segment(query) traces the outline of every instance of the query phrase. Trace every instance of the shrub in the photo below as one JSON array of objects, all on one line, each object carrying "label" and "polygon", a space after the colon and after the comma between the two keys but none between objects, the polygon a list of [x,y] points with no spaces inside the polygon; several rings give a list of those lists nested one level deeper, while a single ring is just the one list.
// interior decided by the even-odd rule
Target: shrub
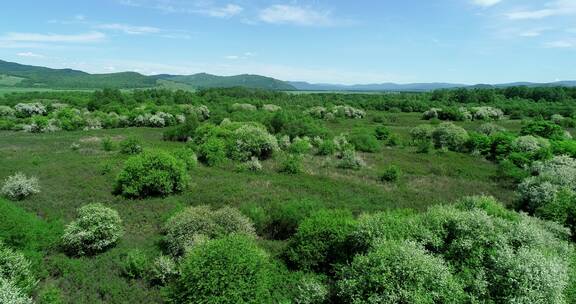
[{"label": "shrub", "polygon": [[268,132],[265,128],[251,125],[241,125],[238,129],[234,130],[231,141],[231,155],[233,159],[244,161],[251,159],[251,157],[256,157],[259,159],[268,159],[274,152],[279,150],[278,144],[276,138]]},{"label": "shrub", "polygon": [[194,248],[182,261],[181,275],[169,289],[169,298],[174,303],[272,303],[271,295],[273,280],[273,272],[271,262],[266,252],[258,247],[253,240],[245,236],[237,235],[232,235],[220,239],[212,240]]},{"label": "shrub", "polygon": [[263,167],[259,160],[255,157],[252,158],[252,159],[243,163],[239,164],[236,168],[237,171],[242,172],[248,171],[251,172],[256,172],[261,171]]},{"label": "shrub", "polygon": [[463,150],[464,145],[467,141],[469,137],[467,131],[464,129],[451,123],[442,123],[433,131],[432,136],[433,141],[436,148],[440,148],[452,150],[459,151]]},{"label": "shrub", "polygon": [[351,254],[350,249],[347,242],[350,235],[354,230],[356,222],[349,211],[339,210],[321,210],[314,213],[300,223],[296,233],[290,240],[286,253],[286,257],[291,264],[296,266],[301,269],[327,273],[331,271],[334,264],[346,262],[350,258]]},{"label": "shrub", "polygon": [[279,106],[272,104],[264,104],[262,107],[263,110],[269,112],[276,112],[281,110],[282,108]]},{"label": "shrub", "polygon": [[15,304],[31,304],[34,302],[28,297],[18,288],[14,284],[8,280],[0,277],[0,303]]},{"label": "shrub", "polygon": [[189,179],[184,162],[175,158],[169,154],[164,152],[147,152],[131,157],[126,161],[124,168],[116,178],[116,192],[126,197],[134,197],[163,196],[182,191],[185,187]]},{"label": "shrub", "polygon": [[198,162],[197,157],[193,150],[188,148],[181,148],[175,150],[171,153],[175,158],[182,161],[186,166],[189,169],[195,168]]},{"label": "shrub", "polygon": [[35,278],[32,269],[31,263],[25,258],[23,254],[15,251],[5,246],[4,244],[0,243],[0,279],[4,279],[11,283],[15,287],[22,291],[23,293],[28,294],[32,291],[38,282]]},{"label": "shrub", "polygon": [[423,115],[422,119],[426,120],[435,119],[439,118],[439,113],[442,112],[442,109],[438,108],[432,108],[427,111],[423,113]]},{"label": "shrub", "polygon": [[107,136],[108,137],[104,137],[101,142],[102,149],[105,151],[110,151],[114,150],[116,146],[112,139],[111,138]]},{"label": "shrub", "polygon": [[565,130],[560,126],[548,121],[540,120],[534,120],[536,121],[531,121],[522,127],[521,131],[521,135],[531,135],[551,139],[561,140],[566,138]]},{"label": "shrub", "polygon": [[285,154],[282,158],[278,171],[282,173],[293,174],[298,174],[303,172],[304,171],[303,164],[303,159],[302,155],[296,154]]},{"label": "shrub", "polygon": [[16,111],[10,107],[9,106],[1,105],[0,106],[0,117],[9,117],[14,116]]},{"label": "shrub", "polygon": [[430,254],[413,242],[403,241],[383,241],[377,248],[366,255],[356,256],[350,266],[344,267],[337,283],[338,297],[345,303],[463,303],[463,291],[457,280],[451,275],[449,266],[440,258]]},{"label": "shrub", "polygon": [[172,258],[164,255],[159,255],[154,261],[151,267],[150,272],[151,279],[154,284],[164,285],[168,283],[178,277],[179,273],[178,267]]},{"label": "shrub", "polygon": [[78,209],[78,218],[67,226],[62,237],[62,246],[70,253],[74,255],[82,255],[99,253],[116,244],[123,234],[122,220],[116,211],[101,204],[87,204]]},{"label": "shrub", "polygon": [[400,178],[402,174],[402,172],[400,168],[394,165],[392,165],[387,168],[379,175],[379,179],[383,182],[397,182]]},{"label": "shrub", "polygon": [[328,299],[329,295],[329,288],[320,276],[308,274],[306,274],[301,276],[301,277],[297,283],[294,292],[294,303],[299,304],[319,304],[326,303]]},{"label": "shrub", "polygon": [[505,131],[506,130],[502,127],[496,124],[492,123],[484,123],[479,127],[478,132],[480,132],[482,134],[489,136],[496,134],[496,133]]},{"label": "shrub", "polygon": [[45,115],[47,111],[46,112],[46,108],[43,104],[39,103],[20,103],[16,105],[15,105],[14,109],[18,117],[30,117],[34,115]]},{"label": "shrub", "polygon": [[253,225],[249,219],[234,208],[226,207],[213,211],[207,206],[198,206],[196,207],[190,207],[177,214],[168,220],[164,226],[163,230],[168,251],[174,256],[178,256],[183,254],[190,250],[196,243],[201,243],[207,239],[217,238],[234,233],[239,233],[254,236],[255,232]]},{"label": "shrub", "polygon": [[210,138],[205,142],[199,146],[198,152],[198,156],[200,160],[209,166],[216,166],[222,164],[227,161],[226,152],[226,144],[222,139],[213,137],[215,138]]},{"label": "shrub", "polygon": [[472,108],[472,114],[474,119],[479,120],[497,120],[502,119],[504,115],[503,111],[497,108],[495,108],[487,106],[481,106],[483,107],[478,107]]},{"label": "shrub", "polygon": [[340,161],[338,162],[337,167],[339,168],[346,169],[350,169],[357,170],[365,166],[365,163],[361,157],[357,155],[355,151],[351,149],[347,149],[342,152]]},{"label": "shrub", "polygon": [[20,173],[16,173],[6,179],[0,191],[4,196],[10,199],[15,200],[20,200],[25,198],[33,194],[36,194],[40,192],[40,189],[37,177],[33,177],[27,178],[24,174]]},{"label": "shrub", "polygon": [[296,232],[297,228],[302,221],[316,211],[321,210],[321,204],[316,201],[305,199],[300,200],[296,200],[280,203],[274,206],[269,212],[269,217],[267,220],[266,229],[269,235],[273,239],[283,240],[292,236]]},{"label": "shrub", "polygon": [[124,140],[120,143],[120,152],[124,154],[131,155],[140,154],[143,150],[141,141],[135,138],[129,138]]},{"label": "shrub", "polygon": [[365,111],[346,105],[337,105],[339,106],[335,106],[332,110],[332,114],[338,117],[342,117],[354,119],[358,119],[362,118],[366,115]]},{"label": "shrub", "polygon": [[133,249],[125,253],[122,257],[121,264],[122,274],[126,277],[130,279],[135,279],[144,277],[149,268],[148,261],[148,257],[141,251],[137,249]]},{"label": "shrub", "polygon": [[231,110],[234,111],[253,111],[257,110],[256,106],[249,104],[244,103],[244,104],[239,103],[235,103],[231,105]]},{"label": "shrub", "polygon": [[355,147],[355,150],[365,152],[372,152],[370,153],[378,152],[381,148],[380,144],[378,140],[374,135],[366,133],[359,133],[351,136],[351,141],[350,139],[351,144]]},{"label": "shrub", "polygon": [[515,139],[512,143],[515,151],[522,152],[535,152],[539,150],[544,148],[548,148],[550,145],[549,141],[543,138],[537,137],[530,135],[524,135],[526,136],[521,136]]},{"label": "shrub", "polygon": [[318,146],[317,153],[319,155],[321,155],[326,156],[335,154],[338,148],[335,142],[331,140],[325,140]]},{"label": "shrub", "polygon": [[80,148],[81,147],[79,143],[73,143],[70,145],[70,149],[74,151],[78,151]]},{"label": "shrub", "polygon": [[390,137],[391,133],[390,129],[388,127],[384,126],[379,126],[375,129],[374,133],[377,139],[383,141],[387,140]]},{"label": "shrub", "polygon": [[171,141],[180,141],[184,142],[193,137],[195,132],[199,125],[198,119],[196,115],[190,115],[185,118],[185,123],[180,125],[174,126],[163,132],[163,139]]},{"label": "shrub", "polygon": [[312,147],[312,145],[310,142],[310,139],[307,137],[304,138],[296,137],[292,142],[287,149],[289,153],[296,154],[308,154]]},{"label": "shrub", "polygon": [[413,141],[416,142],[431,141],[434,128],[433,126],[428,124],[423,124],[425,125],[420,125],[415,127],[410,130],[410,135]]}]

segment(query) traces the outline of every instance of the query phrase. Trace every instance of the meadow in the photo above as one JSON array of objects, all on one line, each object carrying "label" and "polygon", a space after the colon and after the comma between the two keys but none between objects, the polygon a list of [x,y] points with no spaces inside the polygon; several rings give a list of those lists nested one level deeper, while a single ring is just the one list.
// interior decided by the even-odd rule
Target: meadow
[{"label": "meadow", "polygon": [[[164,225],[170,218],[189,207],[207,205],[216,210],[226,206],[236,208],[252,221],[256,232],[254,243],[284,269],[279,273],[297,271],[319,275],[327,291],[310,301],[296,300],[285,294],[259,299],[238,297],[236,301],[282,303],[339,303],[355,297],[364,297],[348,289],[336,268],[307,268],[299,264],[304,262],[285,257],[304,232],[304,227],[284,238],[274,237],[264,218],[278,206],[289,205],[293,202],[312,201],[317,210],[347,210],[360,227],[367,214],[385,214],[402,210],[410,214],[427,214],[432,206],[457,204],[465,197],[493,197],[498,203],[502,217],[517,218],[519,196],[517,189],[523,165],[503,166],[506,160],[467,151],[463,147],[435,146],[434,138],[423,148],[413,134],[414,128],[422,125],[443,126],[441,119],[425,120],[421,111],[402,111],[395,107],[406,102],[397,98],[421,98],[424,109],[435,103],[428,94],[386,95],[338,94],[302,95],[262,92],[235,92],[189,92],[190,104],[206,104],[212,114],[183,135],[190,137],[187,142],[168,140],[166,134],[181,133],[180,124],[165,115],[162,125],[146,125],[136,126],[107,123],[103,115],[98,128],[66,130],[69,116],[58,116],[60,107],[49,107],[63,100],[46,102],[55,120],[60,119],[59,131],[43,131],[53,124],[43,117],[9,118],[5,130],[0,131],[0,181],[18,172],[38,178],[41,191],[23,199],[1,201],[0,208],[15,208],[42,223],[39,237],[48,244],[29,247],[25,244],[16,245],[30,261],[39,282],[29,295],[40,303],[162,303],[169,300],[195,303],[203,300],[184,300],[173,295],[186,287],[180,278],[169,284],[151,284],[146,272],[152,259],[166,253]],[[134,138],[144,152],[163,151],[174,155],[187,146],[194,151],[194,164],[186,167],[187,180],[184,189],[167,195],[139,197],[126,197],[115,192],[117,180],[129,159],[137,157],[123,153],[123,143]],[[77,255],[66,252],[59,240],[66,226],[78,217],[78,208],[91,203],[99,203],[118,211],[125,234],[112,246],[96,254]],[[288,145],[258,161],[262,169],[241,171],[235,154],[216,164],[209,163],[208,142],[202,134],[232,134],[245,123],[254,121],[264,125],[281,143],[282,135],[288,135]],[[320,147],[312,143],[300,153],[289,150],[301,140],[312,142],[317,137],[326,141],[345,133],[363,164],[354,170],[338,166],[344,152],[319,153]],[[345,104],[360,108],[358,117],[317,118],[308,109],[324,104],[324,98],[337,98],[336,104]],[[91,107],[106,113],[117,106],[109,96],[85,98],[88,93],[71,92],[61,98],[74,107]],[[518,136],[536,116],[533,112],[516,119],[514,110],[510,109],[501,119],[489,121],[492,127]],[[471,134],[478,132],[487,121],[479,119],[454,119],[451,124],[462,128]],[[146,99],[148,108],[157,116],[160,110],[169,113],[178,106],[157,96],[155,100]],[[378,127],[390,133],[362,148],[363,142],[354,138],[363,134],[371,136]],[[546,145],[549,152],[544,156],[526,152],[527,162],[551,159],[554,154],[563,154]],[[299,169],[288,173],[283,169],[290,154],[298,155]],[[571,300],[569,288],[559,283],[553,297]],[[13,106],[27,97],[12,94],[2,104]],[[384,98],[394,106],[370,106],[370,98]],[[23,123],[36,124],[32,132],[14,131]],[[473,293],[467,290],[462,298],[453,298],[451,302],[470,301]],[[129,92],[123,92],[126,109],[131,109]],[[261,110],[270,103],[282,108],[269,112]],[[351,258],[334,264],[353,266]],[[574,126],[569,124],[562,128],[575,135]],[[293,113],[293,118],[280,118],[283,112]],[[425,303],[425,299],[413,298],[409,303]],[[387,178],[390,168],[399,173]],[[253,104],[257,109],[234,104]],[[553,139],[564,144],[570,139]],[[232,127],[227,127],[226,119],[232,120]],[[230,298],[216,303],[227,303],[234,300]],[[294,121],[302,121],[311,125],[299,125]],[[117,114],[131,116],[121,109]],[[12,228],[23,224],[15,220]],[[436,298],[433,303],[443,302],[442,298]],[[17,243],[7,238],[8,245]],[[558,102],[558,108],[567,109]]]}]

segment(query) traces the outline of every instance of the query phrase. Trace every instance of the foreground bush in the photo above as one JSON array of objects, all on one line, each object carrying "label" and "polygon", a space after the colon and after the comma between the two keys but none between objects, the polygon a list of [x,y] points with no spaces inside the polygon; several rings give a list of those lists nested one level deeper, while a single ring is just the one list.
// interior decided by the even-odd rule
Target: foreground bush
[{"label": "foreground bush", "polygon": [[26,259],[22,253],[15,251],[0,243],[0,278],[8,281],[12,285],[21,291],[25,294],[29,294],[33,290],[37,283],[33,273],[31,263]]},{"label": "foreground bush", "polygon": [[335,264],[344,262],[351,256],[350,249],[347,242],[349,236],[356,226],[356,222],[349,211],[339,210],[322,210],[313,214],[308,218],[301,222],[296,233],[290,240],[286,254],[290,263],[304,270],[311,270],[319,272],[330,272]]},{"label": "foreground bush", "polygon": [[209,241],[192,249],[190,253],[185,256],[182,262],[181,275],[169,290],[170,303],[271,303],[271,291],[274,287],[272,265],[266,252],[258,247],[251,238],[240,235],[232,235],[223,238]]},{"label": "foreground bush", "polygon": [[226,207],[216,210],[212,210],[207,206],[197,206],[188,208],[169,219],[164,226],[163,230],[165,234],[165,242],[168,250],[172,255],[177,256],[182,255],[198,244],[210,239],[225,236],[234,233],[236,233],[254,236],[255,232],[253,225],[249,219],[234,208]]},{"label": "foreground bush", "polygon": [[337,284],[339,298],[345,303],[462,303],[463,290],[451,273],[448,265],[440,258],[428,253],[418,245],[412,242],[402,241],[383,241],[377,248],[366,255],[360,255],[354,258],[353,262],[342,270],[340,279]]},{"label": "foreground bush", "polygon": [[25,198],[33,194],[36,194],[40,192],[40,188],[36,177],[32,177],[28,178],[24,174],[20,173],[16,173],[16,174],[8,177],[5,181],[0,191],[3,195],[10,199],[15,200],[20,200]]},{"label": "foreground bush", "polygon": [[126,161],[124,168],[117,177],[116,182],[116,192],[126,197],[137,197],[141,198],[151,196],[165,196],[173,193],[182,191],[185,187],[189,179],[186,169],[186,164],[182,161],[164,152],[147,152],[139,155],[133,156]]},{"label": "foreground bush", "polygon": [[82,255],[99,253],[116,244],[124,232],[122,225],[122,220],[116,211],[101,204],[89,204],[78,209],[78,219],[70,223],[66,228],[62,237],[62,245],[68,253],[75,255]]},{"label": "foreground bush", "polygon": [[13,283],[6,279],[0,277],[0,303],[13,304],[31,304],[33,303],[32,299],[28,297],[17,287]]}]

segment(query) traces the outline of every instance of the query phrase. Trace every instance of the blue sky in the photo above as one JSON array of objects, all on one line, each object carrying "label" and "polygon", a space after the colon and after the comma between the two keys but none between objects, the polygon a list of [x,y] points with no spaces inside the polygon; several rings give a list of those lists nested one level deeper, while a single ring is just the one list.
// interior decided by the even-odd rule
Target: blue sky
[{"label": "blue sky", "polygon": [[414,82],[499,83],[517,81],[549,82],[559,80],[576,79],[576,0],[347,0],[275,1],[253,0],[63,0],[42,1],[21,0],[4,3],[0,20],[0,59],[28,64],[60,68],[68,67],[98,73],[116,72],[129,70],[149,74],[165,73],[186,74],[205,72],[221,75],[249,73],[265,75],[281,79],[350,84],[392,82],[406,83]]}]

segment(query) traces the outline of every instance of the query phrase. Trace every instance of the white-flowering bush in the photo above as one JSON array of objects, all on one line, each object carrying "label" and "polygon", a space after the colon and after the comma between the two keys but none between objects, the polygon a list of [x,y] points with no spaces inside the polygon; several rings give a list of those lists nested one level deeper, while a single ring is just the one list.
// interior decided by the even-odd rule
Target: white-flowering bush
[{"label": "white-flowering bush", "polygon": [[164,118],[160,115],[155,114],[147,117],[147,121],[146,125],[148,126],[155,127],[164,127],[166,124],[166,122]]},{"label": "white-flowering bush", "polygon": [[66,227],[62,240],[63,247],[70,253],[76,255],[94,254],[102,251],[116,244],[124,232],[121,219],[118,212],[101,204],[92,204],[86,205],[78,209],[79,218],[72,222]]},{"label": "white-flowering bush", "polygon": [[150,274],[152,281],[153,281],[161,285],[164,285],[179,275],[178,267],[174,260],[169,256],[163,255],[159,255],[154,261],[150,270]]},{"label": "white-flowering bush", "polygon": [[319,304],[326,303],[329,295],[329,290],[326,284],[321,281],[318,277],[310,275],[306,275],[301,278],[296,286],[294,303],[299,304]]},{"label": "white-flowering bush", "polygon": [[410,135],[413,141],[418,142],[426,141],[430,141],[432,137],[432,134],[434,130],[434,126],[427,124],[422,124],[424,125],[419,125],[415,127],[410,130]]},{"label": "white-flowering bush", "polygon": [[515,151],[522,152],[535,152],[543,148],[547,148],[551,145],[547,139],[530,135],[525,136],[521,136],[515,139],[512,144]]},{"label": "white-flowering bush", "polygon": [[102,123],[99,118],[95,117],[87,117],[85,120],[85,125],[84,130],[97,130],[102,129]]},{"label": "white-flowering bush", "polygon": [[472,108],[472,111],[474,119],[479,120],[498,120],[502,119],[504,115],[503,111],[497,108],[487,106],[484,106],[480,107],[476,107]]},{"label": "white-flowering bush", "polygon": [[194,111],[197,115],[200,120],[205,120],[209,118],[210,118],[210,111],[208,107],[204,105],[200,105],[195,107],[194,106]]},{"label": "white-flowering bush", "polygon": [[176,114],[178,115],[175,115],[176,122],[179,124],[184,124],[186,121],[186,116],[181,114]]},{"label": "white-flowering bush", "polygon": [[259,158],[253,157],[251,159],[245,162],[240,164],[237,166],[237,170],[241,172],[243,171],[247,171],[256,172],[260,171],[263,169],[262,165],[258,159]]},{"label": "white-flowering bush", "polygon": [[323,119],[328,112],[328,111],[325,107],[319,106],[315,106],[317,107],[313,107],[305,111],[305,114],[307,114],[315,118],[319,119]]},{"label": "white-flowering bush", "polygon": [[0,117],[10,117],[15,115],[16,111],[10,107],[8,106],[0,105]]},{"label": "white-flowering bush", "polygon": [[345,149],[347,150],[342,151],[340,160],[339,161],[337,166],[340,168],[345,169],[352,169],[357,170],[365,166],[366,165],[364,161],[354,150],[350,149]]},{"label": "white-flowering bush", "polygon": [[213,210],[207,206],[196,206],[187,208],[174,216],[167,221],[163,228],[167,248],[172,255],[179,256],[189,251],[195,245],[203,242],[209,239],[220,237],[234,233],[244,234],[254,236],[256,231],[251,220],[234,208],[226,207],[217,210]]},{"label": "white-flowering bush", "polygon": [[338,151],[342,151],[347,150],[352,148],[352,146],[349,142],[346,134],[341,134],[337,136],[336,135],[333,139],[333,142],[336,147],[337,152]]},{"label": "white-flowering bush", "polygon": [[439,113],[443,110],[440,108],[431,108],[423,113],[423,117],[421,117],[425,120],[436,119],[439,117]]},{"label": "white-flowering bush", "polygon": [[239,103],[235,103],[231,105],[232,112],[233,111],[253,111],[257,110],[256,106],[252,105],[253,104]]},{"label": "white-flowering bush", "polygon": [[455,151],[459,151],[463,149],[465,144],[469,138],[467,131],[461,127],[449,122],[446,122],[439,125],[435,129],[432,134],[432,138],[435,146],[439,148],[447,149]]},{"label": "white-flowering bush", "polygon": [[11,249],[0,243],[0,278],[5,279],[12,283],[16,287],[25,293],[29,293],[33,290],[37,283],[33,273],[31,264],[24,256],[24,255]]},{"label": "white-flowering bush", "polygon": [[562,115],[558,114],[553,114],[550,119],[553,123],[558,124],[559,124],[565,119]]},{"label": "white-flowering bush", "polygon": [[543,206],[554,202],[557,198],[559,192],[561,188],[558,186],[548,181],[544,181],[541,177],[530,177],[525,179],[518,185],[517,192],[521,201],[523,202],[525,209],[532,212]]},{"label": "white-flowering bush", "polygon": [[255,157],[259,159],[267,159],[275,152],[279,150],[277,139],[272,135],[263,127],[245,124],[233,131],[232,140],[231,155],[235,160],[245,161]]},{"label": "white-flowering bush", "polygon": [[333,108],[331,112],[337,116],[338,117],[342,117],[354,119],[358,119],[362,118],[366,115],[365,111],[352,107],[348,105],[338,105]]},{"label": "white-flowering bush", "polygon": [[279,106],[272,104],[264,104],[262,107],[263,110],[269,112],[276,112],[281,110],[282,108]]},{"label": "white-flowering bush", "polygon": [[21,117],[30,117],[34,115],[45,115],[47,112],[46,108],[43,104],[39,103],[18,103],[14,108],[16,112],[17,115]]},{"label": "white-flowering bush", "polygon": [[277,139],[278,143],[280,149],[285,150],[291,145],[291,141],[289,136],[287,135],[282,135],[281,137]]},{"label": "white-flowering bush", "polygon": [[30,298],[10,281],[1,277],[0,278],[0,303],[7,304],[33,304],[32,298]]},{"label": "white-flowering bush", "polygon": [[461,107],[457,109],[461,117],[461,120],[472,120],[473,118],[473,116],[471,112],[465,107]]},{"label": "white-flowering bush", "polygon": [[478,131],[483,134],[489,136],[495,134],[499,132],[505,131],[506,130],[502,127],[493,123],[484,123],[479,127]]},{"label": "white-flowering bush", "polygon": [[551,160],[534,162],[532,166],[532,173],[537,175],[542,178],[561,186],[566,186],[570,187],[574,190],[576,190],[576,159],[566,155],[560,155],[558,156],[554,156]]},{"label": "white-flowering bush", "polygon": [[17,174],[8,177],[5,181],[0,191],[2,195],[7,197],[13,200],[20,200],[30,195],[39,193],[40,191],[38,180],[36,177],[32,177],[28,178],[22,173],[15,173]]}]

